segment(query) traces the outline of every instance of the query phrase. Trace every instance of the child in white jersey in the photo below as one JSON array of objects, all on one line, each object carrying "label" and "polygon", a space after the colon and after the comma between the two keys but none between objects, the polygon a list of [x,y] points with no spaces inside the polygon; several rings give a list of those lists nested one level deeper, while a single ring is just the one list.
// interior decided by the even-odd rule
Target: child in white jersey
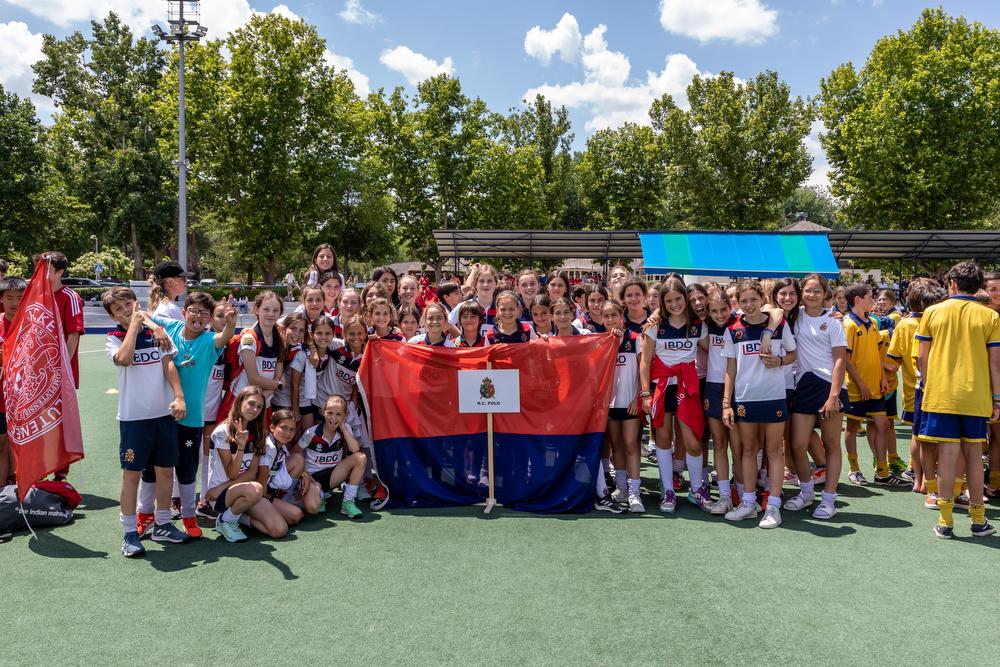
[{"label": "child in white jersey", "polygon": [[322,491],[320,485],[305,471],[303,455],[290,452],[295,445],[298,424],[290,410],[277,410],[272,413],[270,432],[266,442],[267,451],[266,456],[271,462],[268,470],[260,469],[258,481],[266,486],[265,497],[281,515],[289,526],[298,524],[306,514],[313,515],[318,513],[322,500]]},{"label": "child in white jersey", "polygon": [[302,453],[305,460],[305,471],[320,484],[323,490],[329,492],[346,482],[342,504],[341,513],[352,519],[363,516],[355,501],[359,486],[362,482],[367,459],[347,422],[347,403],[342,397],[334,395],[328,398],[323,409],[323,421],[302,435],[295,449],[296,453]]},{"label": "child in white jersey", "polygon": [[630,512],[641,513],[645,511],[640,495],[640,429],[639,410],[640,406],[638,368],[638,352],[641,346],[641,335],[626,328],[622,304],[608,299],[602,306],[602,324],[620,338],[617,356],[615,377],[608,417],[607,432],[611,441],[612,455],[615,471],[616,494],[614,500],[627,503]]}]

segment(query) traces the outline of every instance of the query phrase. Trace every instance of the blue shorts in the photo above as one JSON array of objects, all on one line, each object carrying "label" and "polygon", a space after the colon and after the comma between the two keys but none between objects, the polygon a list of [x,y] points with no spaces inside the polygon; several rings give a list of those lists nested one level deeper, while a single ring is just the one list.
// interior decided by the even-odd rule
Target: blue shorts
[{"label": "blue shorts", "polygon": [[131,421],[120,421],[120,463],[123,470],[140,472],[148,465],[159,467],[176,467],[178,460],[178,447],[176,422],[171,415],[156,418]]},{"label": "blue shorts", "polygon": [[922,404],[922,388],[920,385],[916,385],[914,391],[914,410],[912,414],[912,432],[914,436],[919,435],[919,431],[923,418],[923,413],[921,408]]},{"label": "blue shorts", "polygon": [[903,410],[900,415],[900,421],[905,424],[914,424],[914,412]]},{"label": "blue shorts", "polygon": [[609,408],[608,419],[610,421],[624,421],[638,419],[638,414],[629,414],[628,409],[626,408]]},{"label": "blue shorts", "polygon": [[228,509],[228,505],[226,503],[226,499],[228,492],[231,487],[224,490],[219,496],[216,500],[214,506],[215,511],[220,515]]},{"label": "blue shorts", "polygon": [[964,444],[978,444],[986,441],[987,429],[987,417],[971,416],[943,413],[928,412],[924,411],[922,415],[918,436],[920,440],[928,443],[949,442],[960,442]]},{"label": "blue shorts", "polygon": [[703,408],[707,417],[719,420],[722,420],[722,415],[724,392],[724,383],[706,382],[702,396],[703,402]]},{"label": "blue shorts", "polygon": [[734,402],[736,421],[746,423],[785,423],[789,417],[786,400],[782,399],[774,400],[739,402]]},{"label": "blue shorts", "polygon": [[678,403],[677,399],[678,389],[678,384],[668,385],[664,390],[662,408],[665,413],[676,413],[678,409]]},{"label": "blue shorts", "polygon": [[[791,407],[791,411],[796,414],[803,414],[815,416],[820,413],[830,395],[831,383],[811,372],[806,372],[800,378],[794,393],[794,397]],[[847,391],[842,388],[840,394],[841,411],[847,405]]]},{"label": "blue shorts", "polygon": [[864,421],[870,417],[884,415],[886,414],[885,400],[882,398],[873,398],[865,401],[860,401],[848,402],[844,407],[843,411],[848,418],[858,421]]},{"label": "blue shorts", "polygon": [[895,418],[898,413],[898,390],[894,390],[892,393],[885,397],[885,407],[886,415],[891,418]]}]

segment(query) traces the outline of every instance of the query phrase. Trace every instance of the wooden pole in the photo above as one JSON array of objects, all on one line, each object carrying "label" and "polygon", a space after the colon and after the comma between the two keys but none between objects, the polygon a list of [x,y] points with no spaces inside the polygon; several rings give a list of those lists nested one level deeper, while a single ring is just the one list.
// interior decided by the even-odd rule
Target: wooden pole
[{"label": "wooden pole", "polygon": [[[495,490],[494,447],[494,437],[493,412],[487,412],[487,444],[489,492],[484,513],[489,514],[496,504]],[[487,361],[487,370],[492,370],[492,363]]]}]

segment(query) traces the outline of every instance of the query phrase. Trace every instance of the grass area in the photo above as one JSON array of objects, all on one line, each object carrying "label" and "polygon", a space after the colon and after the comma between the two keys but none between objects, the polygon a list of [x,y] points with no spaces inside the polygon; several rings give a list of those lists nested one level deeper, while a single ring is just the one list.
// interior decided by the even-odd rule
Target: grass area
[{"label": "grass area", "polygon": [[[87,335],[82,344],[80,401],[87,456],[71,477],[86,497],[74,524],[40,533],[36,541],[21,533],[0,548],[1,591],[8,610],[0,658],[3,664],[119,664],[140,659],[157,664],[286,664],[329,657],[371,664],[593,664],[617,661],[639,664],[870,664],[981,662],[1000,607],[995,593],[1000,537],[972,541],[966,516],[957,514],[956,540],[935,540],[930,531],[936,518],[911,491],[841,485],[840,513],[829,523],[786,511],[782,528],[765,532],[749,521],[737,526],[683,505],[676,514],[540,516],[499,509],[487,518],[479,507],[370,513],[362,523],[348,523],[335,511],[307,522],[281,541],[255,538],[238,546],[220,542],[210,530],[199,543],[177,546],[147,542],[147,558],[127,562],[119,553],[116,399],[117,373],[103,354],[103,337]],[[655,467],[644,467],[644,502],[653,511]],[[908,432],[901,431],[900,450],[905,453]]]}]

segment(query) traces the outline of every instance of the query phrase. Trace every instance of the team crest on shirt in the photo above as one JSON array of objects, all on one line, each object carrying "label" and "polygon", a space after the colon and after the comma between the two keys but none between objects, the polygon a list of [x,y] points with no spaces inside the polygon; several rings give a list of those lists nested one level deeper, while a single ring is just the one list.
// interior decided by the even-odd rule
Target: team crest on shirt
[{"label": "team crest on shirt", "polygon": [[700,329],[698,326],[692,325],[690,328],[689,333],[689,337],[698,337],[700,333]]},{"label": "team crest on shirt", "polygon": [[480,388],[480,394],[481,398],[486,399],[490,399],[494,398],[496,389],[490,378],[484,378]]},{"label": "team crest on shirt", "polygon": [[240,339],[240,345],[256,345],[257,341],[251,334],[247,334]]},{"label": "team crest on shirt", "polygon": [[819,330],[822,331],[826,331],[828,327],[827,323],[823,322],[819,327]]},{"label": "team crest on shirt", "polygon": [[743,330],[739,329],[734,332],[734,336],[736,340],[741,340],[743,336]]}]

